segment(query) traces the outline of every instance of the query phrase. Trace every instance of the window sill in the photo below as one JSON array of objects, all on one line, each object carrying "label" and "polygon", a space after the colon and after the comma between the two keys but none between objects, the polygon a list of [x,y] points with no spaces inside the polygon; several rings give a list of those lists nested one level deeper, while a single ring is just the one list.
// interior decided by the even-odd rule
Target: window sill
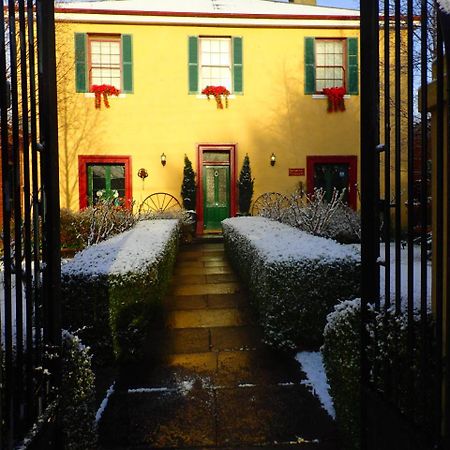
[{"label": "window sill", "polygon": [[[327,99],[327,96],[323,94],[312,94],[312,98],[315,99]],[[344,99],[348,99],[351,98],[351,95],[347,94],[345,96],[344,94]]]},{"label": "window sill", "polygon": [[[113,97],[120,98],[126,98],[127,96],[127,94],[120,93],[118,96],[108,96],[108,99],[115,98]],[[84,93],[85,98],[95,98],[95,94],[93,93]]]}]

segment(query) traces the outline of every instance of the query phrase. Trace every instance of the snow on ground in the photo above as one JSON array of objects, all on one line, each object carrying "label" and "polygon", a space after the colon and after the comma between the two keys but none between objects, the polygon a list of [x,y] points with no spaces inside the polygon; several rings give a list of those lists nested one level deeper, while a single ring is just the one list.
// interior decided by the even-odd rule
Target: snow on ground
[{"label": "snow on ground", "polygon": [[437,0],[442,10],[450,14],[450,0]]},{"label": "snow on ground", "polygon": [[326,260],[347,259],[360,260],[360,256],[355,246],[344,245],[340,244],[335,241],[321,237],[313,236],[307,233],[287,225],[268,219],[261,217],[242,217],[238,218],[227,219],[222,222],[225,231],[228,226],[246,237],[258,250],[264,257],[268,261],[276,262],[280,261],[306,259],[313,260]]},{"label": "snow on ground", "polygon": [[[416,245],[413,248],[413,278],[414,300],[415,307],[419,308],[421,299],[421,251],[420,246]],[[401,246],[400,253],[400,289],[402,301],[402,306],[406,306],[407,302],[408,288],[408,250],[406,246]],[[396,259],[395,252],[395,243],[390,243],[390,281],[391,303],[395,300],[396,289],[395,282],[395,263]],[[427,303],[431,308],[432,276],[432,262],[427,259],[427,274],[426,278],[427,284]],[[385,297],[384,289],[386,278],[386,266],[380,265],[380,295],[383,300]],[[377,259],[384,264],[386,252],[385,243],[380,243],[380,257]],[[360,249],[360,245],[353,244],[354,247]]]},{"label": "snow on ground", "polygon": [[142,268],[152,264],[158,260],[168,241],[173,234],[178,224],[178,220],[172,219],[165,220],[148,220],[139,222],[134,228],[95,245],[90,246],[81,252],[76,254],[73,260],[62,266],[62,273],[69,275],[93,275],[124,274],[132,271],[139,272]]},{"label": "snow on ground", "polygon": [[307,380],[301,383],[309,387],[314,395],[319,399],[323,407],[334,420],[336,416],[332,399],[329,393],[329,387],[323,363],[322,353],[318,352],[301,352],[296,355],[296,360],[301,364],[302,368],[306,375]]},{"label": "snow on ground", "polygon": [[97,425],[101,419],[104,412],[105,411],[109,401],[110,396],[114,393],[115,387],[115,382],[113,382],[106,392],[106,396],[105,397],[102,401],[96,413],[95,422]]}]

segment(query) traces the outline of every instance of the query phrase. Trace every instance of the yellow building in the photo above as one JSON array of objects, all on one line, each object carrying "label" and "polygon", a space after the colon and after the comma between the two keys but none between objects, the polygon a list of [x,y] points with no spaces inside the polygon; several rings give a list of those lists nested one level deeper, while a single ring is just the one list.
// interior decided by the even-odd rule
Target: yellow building
[{"label": "yellow building", "polygon": [[[237,214],[237,179],[244,157],[248,153],[255,183],[253,199],[266,192],[291,193],[301,184],[310,190],[315,186],[349,188],[349,203],[356,208],[357,198],[360,108],[359,91],[359,11],[315,6],[315,1],[287,2],[264,0],[123,0],[64,4],[56,10],[58,59],[61,195],[61,206],[76,209],[93,203],[97,195],[115,190],[124,198],[138,205],[153,192],[166,192],[181,200],[180,194],[185,154],[192,161],[197,177],[198,231],[217,228],[217,220]],[[328,102],[322,88],[343,86],[346,90],[345,111],[327,112]],[[230,93],[227,107],[219,108],[213,96],[209,101],[202,91],[206,86],[224,86]],[[101,95],[97,100],[91,86],[110,85],[120,90],[120,94],[107,96],[110,107],[106,108]]]}]

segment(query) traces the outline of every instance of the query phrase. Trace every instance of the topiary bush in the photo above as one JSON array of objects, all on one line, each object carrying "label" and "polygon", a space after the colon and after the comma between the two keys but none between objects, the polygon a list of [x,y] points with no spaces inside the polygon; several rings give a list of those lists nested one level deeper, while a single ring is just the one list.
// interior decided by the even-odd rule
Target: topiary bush
[{"label": "topiary bush", "polygon": [[188,157],[185,155],[184,161],[183,180],[181,188],[181,194],[183,202],[183,206],[186,210],[195,211],[196,209],[196,194],[195,173],[192,167],[192,164]]},{"label": "topiary bush", "polygon": [[322,343],[322,337],[327,315],[342,298],[350,298],[359,294],[360,274],[360,256],[354,247],[340,245],[334,241],[310,235],[292,227],[260,217],[243,217],[223,220],[225,249],[229,260],[249,289],[253,303],[257,310],[264,334],[264,340],[272,346],[284,349],[293,349],[298,346],[316,348]]},{"label": "topiary bush", "polygon": [[167,290],[176,256],[179,236],[179,220],[150,220],[140,222],[132,229],[97,245],[92,246],[77,254],[74,259],[62,266],[62,309],[63,323],[66,328],[77,331],[79,335],[93,350],[95,364],[104,364],[116,359],[120,361],[136,359],[140,357],[143,343],[151,326],[152,321],[160,314],[162,298]]},{"label": "topiary bush", "polygon": [[[367,355],[373,388],[385,393],[389,388],[400,411],[421,427],[433,427],[433,393],[436,377],[436,368],[432,358],[427,358],[427,369],[430,375],[425,382],[419,375],[424,346],[420,316],[419,312],[414,312],[411,328],[414,345],[412,350],[413,358],[411,365],[408,352],[408,318],[405,312],[395,315],[393,309],[377,311],[369,307],[368,316],[368,338]],[[343,448],[350,450],[360,450],[360,388],[361,384],[360,359],[361,303],[359,298],[336,305],[334,311],[328,315],[324,335],[322,350],[326,372],[336,412],[336,419],[342,436]],[[387,363],[395,369],[395,385],[385,386],[386,378],[381,370]],[[411,370],[414,381],[413,391],[418,394],[415,400],[415,409],[412,414],[408,409],[411,391],[407,386]],[[427,339],[430,344],[433,340],[433,320],[430,312],[427,321]],[[427,356],[434,353],[431,345],[426,351]]]},{"label": "topiary bush", "polygon": [[252,179],[251,173],[250,162],[247,154],[244,159],[238,181],[238,185],[239,195],[238,199],[239,203],[239,212],[245,215],[249,214],[250,206],[253,193],[254,179]]},{"label": "topiary bush", "polygon": [[90,350],[82,344],[79,338],[64,330],[62,336],[62,380],[61,384],[59,410],[64,447],[67,450],[93,450],[97,448],[97,433],[95,421],[95,393],[94,374],[92,370]]}]

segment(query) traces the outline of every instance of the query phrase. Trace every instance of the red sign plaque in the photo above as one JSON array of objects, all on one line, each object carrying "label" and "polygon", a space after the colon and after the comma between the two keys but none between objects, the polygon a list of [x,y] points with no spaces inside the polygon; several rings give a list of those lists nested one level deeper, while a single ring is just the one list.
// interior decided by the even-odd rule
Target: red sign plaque
[{"label": "red sign plaque", "polygon": [[305,176],[305,168],[289,168],[289,176]]}]

